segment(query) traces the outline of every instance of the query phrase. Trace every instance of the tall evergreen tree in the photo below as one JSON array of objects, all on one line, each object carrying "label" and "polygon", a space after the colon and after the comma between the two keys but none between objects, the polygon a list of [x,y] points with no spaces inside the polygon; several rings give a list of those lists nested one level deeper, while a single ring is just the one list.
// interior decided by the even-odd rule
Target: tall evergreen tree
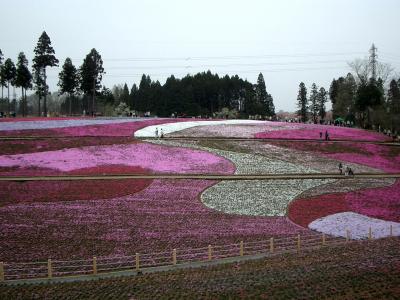
[{"label": "tall evergreen tree", "polygon": [[304,83],[302,81],[299,86],[299,89],[297,99],[297,103],[298,109],[297,114],[300,118],[301,122],[306,122],[308,119],[308,114],[309,110],[308,103],[307,94],[307,90]]},{"label": "tall evergreen tree", "polygon": [[327,93],[326,89],[322,87],[319,89],[317,100],[318,106],[318,115],[321,121],[325,119],[326,111]]},{"label": "tall evergreen tree", "polygon": [[264,115],[269,115],[269,108],[267,102],[267,94],[265,82],[262,72],[258,76],[257,83],[255,87],[256,102],[260,104],[260,106],[261,110],[260,110],[259,114]]},{"label": "tall evergreen tree", "polygon": [[123,87],[120,101],[121,102],[126,103],[124,104],[129,104],[129,90],[127,84],[125,83]]},{"label": "tall evergreen tree", "polygon": [[24,53],[20,51],[18,58],[17,65],[15,82],[15,86],[21,88],[22,95],[21,106],[22,116],[26,116],[28,112],[27,109],[27,98],[26,93],[27,89],[33,88],[32,87],[32,75],[28,68],[28,61]]},{"label": "tall evergreen tree", "polygon": [[9,57],[5,62],[3,67],[2,70],[2,76],[4,76],[4,80],[7,82],[8,94],[7,100],[8,104],[8,112],[9,114],[11,109],[10,104],[10,85],[14,83],[15,78],[16,74],[16,69],[15,65],[11,59]]},{"label": "tall evergreen tree", "polygon": [[129,95],[129,105],[131,109],[136,110],[136,104],[138,89],[136,84],[133,84]]},{"label": "tall evergreen tree", "polygon": [[319,109],[318,96],[318,88],[316,84],[314,83],[313,82],[311,89],[310,95],[309,97],[310,107],[310,111],[313,123],[317,123]]},{"label": "tall evergreen tree", "polygon": [[95,97],[96,93],[98,93],[101,88],[101,83],[102,77],[104,73],[103,62],[101,56],[97,51],[94,47],[86,57],[80,69],[80,89],[84,92],[86,96],[92,95],[92,102],[90,106],[88,100],[87,105],[87,109],[92,111],[93,117],[95,113]]},{"label": "tall evergreen tree", "polygon": [[5,98],[4,97],[3,93],[3,89],[6,85],[6,81],[4,77],[3,70],[3,63],[4,57],[2,52],[0,48],[0,85],[2,90],[1,99]]},{"label": "tall evergreen tree", "polygon": [[372,125],[370,116],[372,111],[383,103],[383,96],[382,89],[378,85],[376,81],[372,77],[367,84],[363,83],[358,86],[356,100],[355,104],[357,109],[360,113],[361,118],[360,119],[361,126],[368,128]]},{"label": "tall evergreen tree", "polygon": [[395,81],[397,80],[392,80],[390,83],[388,91],[388,106],[389,110],[390,120],[392,131],[400,131],[400,90],[399,83]]},{"label": "tall evergreen tree", "polygon": [[[49,37],[44,30],[41,36],[40,36],[37,44],[34,50],[35,56],[33,60],[34,65],[33,66],[36,71],[36,76],[40,76],[36,82],[42,82],[43,86],[47,86],[47,81],[46,68],[51,67],[58,66],[58,59],[54,56],[55,52],[52,46],[51,47],[51,42]],[[41,91],[44,92],[44,104],[43,102],[44,110],[44,115],[47,116],[47,98],[48,88]],[[42,89],[39,86],[38,89]]]},{"label": "tall evergreen tree", "polygon": [[37,67],[33,66],[33,73],[32,71],[34,86],[35,93],[38,97],[38,116],[41,116],[42,111],[41,110],[41,100],[44,96],[48,94],[49,88],[47,84],[45,83],[44,78],[42,74],[42,69]]},{"label": "tall evergreen tree", "polygon": [[69,115],[73,114],[72,113],[72,99],[73,95],[77,92],[79,81],[77,70],[75,66],[73,64],[70,58],[66,58],[66,59],[62,68],[62,70],[59,74],[59,80],[58,85],[60,88],[60,94],[64,94],[67,93],[69,97]]}]

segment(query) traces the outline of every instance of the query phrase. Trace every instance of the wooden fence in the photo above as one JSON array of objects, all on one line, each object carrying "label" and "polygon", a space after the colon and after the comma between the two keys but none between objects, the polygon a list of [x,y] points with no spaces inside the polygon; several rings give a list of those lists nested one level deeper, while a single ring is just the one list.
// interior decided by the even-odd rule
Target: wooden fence
[{"label": "wooden fence", "polygon": [[[48,261],[20,263],[22,262],[8,263],[0,262],[0,282],[15,280],[49,278],[86,275],[96,275],[100,273],[106,273],[130,270],[137,271],[148,268],[163,266],[173,266],[179,264],[187,264],[204,261],[209,261],[232,257],[236,257],[259,254],[292,252],[307,249],[332,245],[349,242],[351,238],[351,233],[347,229],[346,238],[334,237],[323,234],[313,234],[288,236],[280,238],[271,238],[267,240],[247,242],[240,241],[239,243],[224,245],[208,245],[207,247],[187,249],[173,249],[170,251],[150,253],[136,253],[132,255],[107,257],[95,256],[89,259],[73,260],[58,260],[48,259]],[[371,229],[369,229],[369,239],[373,238]]]}]

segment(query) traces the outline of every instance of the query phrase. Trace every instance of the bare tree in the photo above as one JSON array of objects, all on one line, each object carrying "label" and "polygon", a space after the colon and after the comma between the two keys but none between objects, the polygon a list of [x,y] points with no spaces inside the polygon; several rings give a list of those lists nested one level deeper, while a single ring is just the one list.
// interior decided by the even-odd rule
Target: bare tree
[{"label": "bare tree", "polygon": [[[352,62],[348,62],[348,65],[355,74],[356,79],[359,83],[366,84],[372,76],[372,67],[370,61],[366,58],[362,59],[356,59]],[[384,84],[385,84],[394,70],[394,69],[390,64],[386,63],[382,63],[378,61],[376,64],[376,77],[381,78]]]}]

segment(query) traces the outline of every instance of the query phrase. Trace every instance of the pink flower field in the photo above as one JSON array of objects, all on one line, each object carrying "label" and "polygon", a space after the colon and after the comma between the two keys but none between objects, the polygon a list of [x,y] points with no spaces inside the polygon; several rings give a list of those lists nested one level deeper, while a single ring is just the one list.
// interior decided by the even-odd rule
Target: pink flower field
[{"label": "pink flower field", "polygon": [[[32,260],[88,258],[94,255],[101,256],[132,254],[136,252],[147,253],[181,248],[204,247],[210,244],[218,245],[258,240],[301,233],[314,234],[307,226],[318,218],[341,212],[353,212],[383,220],[400,222],[400,180],[390,186],[345,193],[329,193],[318,196],[299,198],[289,204],[288,216],[276,217],[250,216],[223,213],[206,207],[200,200],[201,192],[219,182],[208,180],[129,180],[104,180],[41,182],[0,182],[0,261],[28,261]],[[172,173],[189,174],[234,174],[238,165],[247,165],[241,162],[240,151],[235,153],[236,160],[231,161],[210,151],[148,143],[131,138],[135,131],[149,126],[187,120],[165,119],[148,119],[115,123],[76,126],[82,120],[66,119],[68,127],[54,128],[0,131],[0,135],[51,135],[59,138],[47,140],[0,141],[0,175],[5,176],[22,176],[79,174],[83,175]],[[271,142],[275,146],[309,152],[313,155],[350,163],[356,163],[379,169],[385,172],[400,172],[400,151],[398,147],[355,142],[348,143],[293,142]],[[340,127],[272,122],[266,122],[260,125],[237,125],[210,126],[211,136],[242,136],[319,139],[319,130],[328,128],[332,139],[358,139],[366,141],[385,141],[386,137],[376,133]],[[207,136],[207,126],[182,130],[182,136],[188,135]],[[282,164],[279,160],[291,159],[287,154],[284,159],[275,153],[269,163],[269,167]],[[47,121],[30,120],[41,124]]]},{"label": "pink flower field", "polygon": [[331,140],[351,140],[374,141],[390,141],[391,139],[383,134],[359,129],[343,127],[329,126],[325,125],[305,124],[293,123],[283,123],[282,127],[284,128],[286,124],[291,124],[286,126],[291,128],[289,129],[285,129],[262,132],[255,134],[256,138],[286,139],[304,139],[311,140],[320,139],[320,132],[324,133],[323,134],[323,138],[325,138],[325,131],[328,131]]},{"label": "pink flower field", "polygon": [[69,172],[78,169],[92,168],[104,165],[115,165],[138,166],[153,172],[170,173],[209,173],[230,174],[234,172],[235,168],[232,163],[222,158],[208,152],[196,150],[191,150],[186,148],[168,147],[145,143],[128,144],[104,146],[94,146],[79,148],[73,148],[54,151],[50,151],[13,155],[6,155],[0,156],[0,167],[5,168],[10,176],[9,168],[13,167],[26,168],[38,168],[55,170],[63,172]]},{"label": "pink flower field", "polygon": [[267,237],[309,232],[309,230],[294,225],[284,217],[272,217],[268,218],[231,215],[214,211],[204,206],[198,198],[200,192],[216,182],[197,180],[154,180],[149,187],[135,194],[112,199],[59,202],[37,202],[26,204],[11,204],[0,208],[1,235],[0,258],[4,261],[41,260],[49,258],[85,258],[97,255],[131,254],[137,252],[154,252],[176,248],[202,247],[211,244],[222,244],[237,243],[241,240],[252,240],[263,239]]}]

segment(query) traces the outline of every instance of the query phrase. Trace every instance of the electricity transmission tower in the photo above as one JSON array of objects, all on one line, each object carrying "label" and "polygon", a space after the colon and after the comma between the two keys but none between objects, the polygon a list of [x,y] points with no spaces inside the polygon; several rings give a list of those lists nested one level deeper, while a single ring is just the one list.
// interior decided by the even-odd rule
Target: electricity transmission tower
[{"label": "electricity transmission tower", "polygon": [[374,44],[372,44],[370,51],[370,63],[372,71],[372,76],[373,80],[376,80],[376,70],[377,58],[377,54],[376,54],[378,49],[376,48]]}]

